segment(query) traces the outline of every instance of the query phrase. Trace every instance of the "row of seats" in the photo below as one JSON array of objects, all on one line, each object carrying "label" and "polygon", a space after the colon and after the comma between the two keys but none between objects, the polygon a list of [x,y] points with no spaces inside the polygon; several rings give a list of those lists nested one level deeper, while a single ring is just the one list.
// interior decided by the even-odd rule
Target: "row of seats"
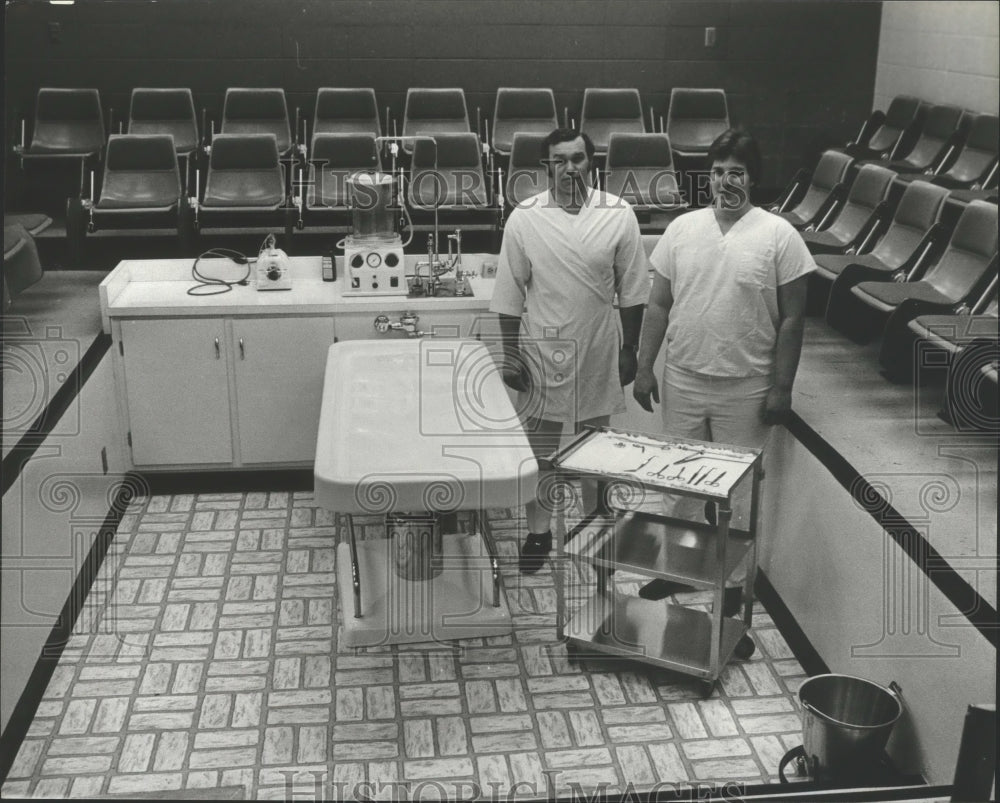
[{"label": "row of seats", "polygon": [[[375,137],[369,133],[315,135],[308,162],[293,167],[295,174],[290,194],[277,142],[272,134],[227,134],[216,135],[202,182],[201,167],[196,168],[190,194],[185,193],[175,148],[169,135],[133,134],[112,135],[107,145],[100,182],[93,181],[93,196],[69,201],[67,230],[73,240],[98,229],[229,226],[298,227],[335,223],[335,217],[350,210],[351,175],[388,170]],[[542,159],[543,134],[514,134],[509,172],[484,170],[481,142],[475,133],[449,133],[416,141],[405,184],[408,207],[417,212],[453,211],[480,215],[479,223],[495,227],[501,212],[521,204],[548,186]],[[639,211],[683,209],[685,204],[674,174],[670,139],[664,134],[626,133],[611,133],[603,182],[608,190],[629,200]]]},{"label": "row of seats", "polygon": [[894,381],[945,381],[945,418],[961,429],[997,431],[997,308],[998,257],[997,168],[1000,132],[996,115],[974,114],[949,106],[929,106],[914,98],[898,97],[885,114],[876,111],[852,144],[824,152],[813,171],[801,170],[772,208],[798,228],[818,264],[810,285],[810,306],[824,310],[828,324],[859,344],[880,338],[879,361],[883,375]]},{"label": "row of seats", "polygon": [[[295,125],[291,125],[284,91],[279,88],[231,88],[226,91],[219,133],[273,133],[282,156],[313,141],[317,135],[365,133],[380,136],[396,129],[387,116],[384,129],[373,88],[328,88],[318,89],[311,119],[311,137],[305,136],[308,123],[296,108]],[[17,146],[23,158],[95,155],[105,144],[104,117],[97,89],[40,88],[37,96],[35,118],[30,140]],[[172,134],[178,154],[190,154],[210,138],[205,119],[200,130],[190,89],[138,88],[132,90],[125,134]],[[704,154],[712,140],[730,125],[724,90],[673,88],[667,113],[666,132],[679,153]],[[552,89],[500,87],[496,96],[491,130],[487,125],[487,144],[500,155],[510,155],[515,133],[547,133],[560,125]],[[635,89],[586,88],[583,95],[580,128],[590,135],[600,155],[607,153],[612,133],[643,133],[647,130],[639,92]],[[401,137],[472,132],[464,91],[460,88],[411,88],[407,90]],[[412,151],[412,141],[403,144],[407,153]]]}]

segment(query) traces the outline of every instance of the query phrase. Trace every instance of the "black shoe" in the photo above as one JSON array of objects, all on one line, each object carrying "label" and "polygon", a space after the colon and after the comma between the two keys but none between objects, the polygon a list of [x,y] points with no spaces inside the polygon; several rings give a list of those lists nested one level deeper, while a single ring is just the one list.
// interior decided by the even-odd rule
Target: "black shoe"
[{"label": "black shoe", "polygon": [[520,571],[525,574],[532,574],[538,571],[543,564],[546,557],[550,552],[552,547],[552,535],[550,530],[542,534],[529,533],[520,549],[519,564]]},{"label": "black shoe", "polygon": [[742,603],[742,587],[731,587],[725,589],[723,601],[723,616],[728,617],[734,617],[740,614]]},{"label": "black shoe", "polygon": [[647,600],[658,601],[674,594],[694,591],[693,587],[682,583],[661,579],[654,579],[642,587],[638,593],[639,597]]},{"label": "black shoe", "polygon": [[716,504],[711,501],[706,501],[704,511],[706,522],[712,526],[717,526]]}]

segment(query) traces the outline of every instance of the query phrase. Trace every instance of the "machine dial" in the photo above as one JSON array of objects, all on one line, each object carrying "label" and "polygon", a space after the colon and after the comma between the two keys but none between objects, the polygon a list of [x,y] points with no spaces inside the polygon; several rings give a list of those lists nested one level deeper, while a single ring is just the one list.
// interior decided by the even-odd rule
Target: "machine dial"
[{"label": "machine dial", "polygon": [[385,263],[388,267],[393,268],[397,266],[399,259],[396,253],[391,252],[386,255],[385,259]]},{"label": "machine dial", "polygon": [[368,254],[366,260],[368,267],[373,268],[377,268],[381,265],[382,261],[380,254],[373,252]]}]

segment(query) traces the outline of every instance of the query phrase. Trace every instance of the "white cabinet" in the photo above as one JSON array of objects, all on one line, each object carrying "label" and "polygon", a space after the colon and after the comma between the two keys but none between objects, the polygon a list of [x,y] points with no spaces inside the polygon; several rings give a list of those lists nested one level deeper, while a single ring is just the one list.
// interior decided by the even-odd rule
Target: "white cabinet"
[{"label": "white cabinet", "polygon": [[241,462],[245,464],[277,462],[311,462],[315,459],[316,439],[322,396],[324,373],[329,347],[334,341],[334,322],[332,317],[279,318],[240,318],[232,320],[236,393],[235,398]]},{"label": "white cabinet", "polygon": [[276,464],[309,464],[314,458],[326,354],[335,337],[332,316],[268,317],[211,318],[121,319],[118,334],[127,427],[131,444],[132,463],[137,467],[235,467]]},{"label": "white cabinet", "polygon": [[133,463],[137,466],[189,464],[230,464],[233,458],[224,320],[209,318],[176,318],[172,319],[127,319],[121,321],[119,352],[122,358],[126,401]]}]

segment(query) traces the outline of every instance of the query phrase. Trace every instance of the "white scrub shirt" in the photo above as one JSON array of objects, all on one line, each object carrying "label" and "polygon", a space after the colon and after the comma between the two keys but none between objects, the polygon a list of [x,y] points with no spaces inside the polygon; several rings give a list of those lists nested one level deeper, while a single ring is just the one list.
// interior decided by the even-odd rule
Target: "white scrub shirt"
[{"label": "white scrub shirt", "polygon": [[654,269],[670,281],[673,301],[666,333],[666,361],[671,365],[699,374],[727,377],[767,376],[773,372],[779,319],[776,288],[815,270],[815,263],[802,238],[790,223],[778,216],[754,206],[723,235],[712,208],[701,209],[681,215],[669,225],[649,258]]},{"label": "white scrub shirt", "polygon": [[531,381],[541,395],[525,408],[529,417],[565,423],[624,412],[625,402],[618,374],[618,357],[621,341],[613,303],[616,292],[620,308],[646,304],[649,293],[648,263],[641,242],[639,224],[631,207],[617,196],[594,190],[576,216],[561,209],[547,190],[525,202],[511,214],[505,230],[490,311],[513,316],[522,316],[521,352],[540,374]]}]

